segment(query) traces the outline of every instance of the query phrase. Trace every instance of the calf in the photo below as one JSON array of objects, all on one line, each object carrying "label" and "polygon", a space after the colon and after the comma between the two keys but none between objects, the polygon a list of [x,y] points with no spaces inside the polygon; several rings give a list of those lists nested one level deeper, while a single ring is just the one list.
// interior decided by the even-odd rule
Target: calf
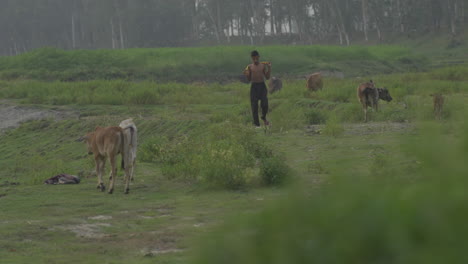
[{"label": "calf", "polygon": [[306,86],[310,91],[314,91],[321,90],[323,87],[323,82],[321,73],[313,73],[307,77],[307,81]]},{"label": "calf", "polygon": [[436,119],[441,120],[442,118],[442,114],[444,102],[444,96],[441,94],[432,94],[433,99],[434,115]]},{"label": "calf", "polygon": [[378,111],[378,100],[380,99],[389,102],[393,99],[392,98],[389,93],[389,91],[385,88],[376,88],[372,80],[369,82],[363,83],[358,86],[357,91],[357,95],[360,102],[363,108],[364,114],[364,121],[366,122],[368,121],[367,114],[367,107],[371,107],[376,111]]},{"label": "calf", "polygon": [[[122,127],[96,127],[95,131],[87,134],[82,140],[86,141],[89,155],[94,154],[94,158],[96,167],[96,172],[98,176],[98,183],[97,188],[105,192],[105,186],[102,179],[104,172],[106,159],[109,159],[111,166],[110,180],[108,193],[112,194],[114,189],[114,185],[117,172],[116,158],[120,153],[122,156],[122,164],[125,168],[126,155],[124,147],[124,140],[125,136]],[[129,175],[126,171],[125,176],[125,193],[129,194]]]}]

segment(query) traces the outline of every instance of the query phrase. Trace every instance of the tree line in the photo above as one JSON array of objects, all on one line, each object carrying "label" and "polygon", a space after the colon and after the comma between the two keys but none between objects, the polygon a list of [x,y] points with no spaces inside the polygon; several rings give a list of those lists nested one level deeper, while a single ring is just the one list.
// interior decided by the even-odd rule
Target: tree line
[{"label": "tree line", "polygon": [[468,2],[464,0],[235,0],[47,0],[1,0],[0,5],[0,55],[15,55],[39,47],[50,46],[65,49],[80,49],[153,47],[240,44],[256,45],[267,44],[331,44],[350,45],[354,43],[373,42],[384,42],[391,38],[400,36],[409,37],[436,32],[444,33],[455,38],[468,27]]}]

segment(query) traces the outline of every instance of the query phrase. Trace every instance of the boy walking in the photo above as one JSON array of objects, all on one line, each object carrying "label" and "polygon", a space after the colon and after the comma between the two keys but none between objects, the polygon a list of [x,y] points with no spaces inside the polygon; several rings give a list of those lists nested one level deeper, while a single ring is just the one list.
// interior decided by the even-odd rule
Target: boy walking
[{"label": "boy walking", "polygon": [[260,101],[260,105],[262,113],[261,118],[263,121],[265,126],[269,126],[269,122],[266,118],[268,111],[268,107],[267,88],[264,80],[269,80],[271,72],[271,63],[260,63],[260,57],[259,52],[255,50],[251,52],[252,64],[248,65],[244,73],[251,84],[250,95],[251,105],[253,118],[253,122],[256,127],[260,127],[260,123],[258,113],[258,101]]}]

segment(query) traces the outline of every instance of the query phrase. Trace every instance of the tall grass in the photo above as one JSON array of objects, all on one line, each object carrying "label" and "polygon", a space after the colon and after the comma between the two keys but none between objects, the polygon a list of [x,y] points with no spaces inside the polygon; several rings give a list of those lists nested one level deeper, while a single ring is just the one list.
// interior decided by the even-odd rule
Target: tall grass
[{"label": "tall grass", "polygon": [[[394,100],[389,103],[380,101],[380,112],[368,111],[371,121],[385,121],[402,122],[433,119],[431,93],[443,93],[446,98],[446,105],[444,109],[444,118],[449,118],[463,107],[463,98],[456,95],[467,91],[467,80],[462,73],[466,71],[466,67],[459,66],[422,73],[412,73],[371,76],[366,78],[348,79],[324,78],[324,89],[316,92],[307,91],[304,80],[284,80],[284,88],[279,92],[269,95],[270,109],[269,117],[273,124],[273,129],[278,131],[299,128],[309,124],[325,124],[332,112],[338,121],[344,123],[361,122],[364,116],[356,95],[356,88],[362,82],[373,79],[378,87],[387,87]],[[68,105],[174,105],[181,111],[204,109],[202,114],[208,114],[211,122],[220,122],[228,120],[245,124],[252,122],[249,100],[249,85],[234,82],[225,84],[195,82],[190,84],[177,82],[162,83],[152,81],[132,82],[120,80],[98,80],[83,82],[48,82],[29,80],[0,82],[0,99],[17,99],[21,102],[29,104]],[[451,76],[459,76],[452,80]]]},{"label": "tall grass", "polygon": [[238,90],[227,91],[226,87],[222,87],[218,84],[198,85],[192,85],[180,83],[159,83],[148,81],[143,82],[105,81],[100,81],[78,82],[51,82],[29,81],[5,82],[3,87],[0,87],[0,98],[21,99],[25,103],[59,105],[68,105],[72,104],[83,105],[138,105],[185,104],[205,104],[209,103],[214,104],[235,104],[240,103],[241,98],[237,96],[231,96],[237,94]]},{"label": "tall grass", "polygon": [[[9,82],[0,82],[0,99],[15,99],[28,104],[73,105],[175,105],[182,111],[191,105],[191,110],[200,111],[209,115],[212,122],[221,122],[227,120],[243,123],[251,123],[251,116],[248,96],[249,90],[248,85],[236,83],[222,85],[201,83],[187,84],[180,83],[134,82],[116,81],[64,82],[19,81]],[[370,77],[356,80],[325,78],[325,89],[312,93],[305,90],[305,81],[297,80],[285,81],[283,90],[270,96],[270,110],[269,117],[273,123],[273,128],[279,130],[298,128],[308,124],[325,124],[333,110],[339,122],[360,122],[364,118],[355,93],[357,85]],[[428,95],[439,92],[445,95],[444,117],[448,119],[464,107],[464,97],[456,95],[468,89],[466,81],[450,81],[449,76],[463,70],[462,66],[425,73],[377,76],[373,78],[377,85],[387,87],[395,100],[389,103],[380,102],[380,110],[377,114],[370,110],[371,121],[393,121],[400,122],[432,119],[432,98]]]},{"label": "tall grass", "polygon": [[[0,57],[0,79],[11,79],[26,78],[30,79],[71,81],[97,79],[150,79],[162,81],[188,81],[196,79],[221,80],[230,79],[238,75],[246,64],[250,63],[249,52],[257,47],[245,46],[220,46],[216,47],[190,48],[127,49],[123,50],[81,50],[67,51],[51,48],[42,48],[13,57]],[[393,69],[406,66],[398,59],[405,58],[418,64],[424,64],[421,60],[411,55],[410,49],[398,46],[354,47],[327,46],[264,46],[259,48],[263,60],[273,61],[276,73],[287,74],[300,74],[328,67],[333,63],[342,62],[368,62],[361,65],[370,64],[374,62],[383,67],[387,64],[394,65]],[[346,67],[345,63],[340,66]]]}]

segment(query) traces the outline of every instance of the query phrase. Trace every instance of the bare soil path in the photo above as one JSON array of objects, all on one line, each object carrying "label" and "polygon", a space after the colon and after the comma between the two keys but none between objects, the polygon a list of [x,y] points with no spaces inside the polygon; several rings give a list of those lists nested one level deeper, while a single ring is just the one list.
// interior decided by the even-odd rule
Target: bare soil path
[{"label": "bare soil path", "polygon": [[11,102],[4,100],[0,100],[0,132],[5,131],[5,130],[18,127],[22,123],[28,121],[34,120],[38,120],[51,118],[55,120],[60,120],[71,117],[78,116],[76,114],[68,111],[56,110],[42,109],[37,107],[31,106],[18,106]]}]

